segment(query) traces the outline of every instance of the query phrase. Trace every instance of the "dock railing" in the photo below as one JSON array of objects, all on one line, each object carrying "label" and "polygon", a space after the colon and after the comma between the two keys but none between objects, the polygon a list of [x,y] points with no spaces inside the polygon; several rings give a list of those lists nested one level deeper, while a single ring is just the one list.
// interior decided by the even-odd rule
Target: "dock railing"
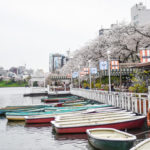
[{"label": "dock railing", "polygon": [[112,105],[112,106],[120,108],[137,113],[145,115],[147,115],[148,110],[150,105],[150,97],[148,93],[138,93],[120,92],[110,92],[110,93],[107,91],[93,90],[78,88],[72,88],[71,90],[71,94],[83,97],[89,99],[93,100],[106,104]]}]

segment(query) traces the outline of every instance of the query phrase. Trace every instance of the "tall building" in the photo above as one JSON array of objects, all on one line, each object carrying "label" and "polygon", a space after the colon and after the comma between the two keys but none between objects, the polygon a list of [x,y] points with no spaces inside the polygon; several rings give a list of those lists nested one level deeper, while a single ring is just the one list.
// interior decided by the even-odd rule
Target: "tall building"
[{"label": "tall building", "polygon": [[147,9],[146,6],[143,5],[143,3],[141,3],[134,5],[131,9],[131,24],[133,25],[137,25],[135,26],[139,25],[143,25],[150,24],[150,9]]},{"label": "tall building", "polygon": [[63,55],[59,54],[50,54],[49,57],[49,71],[50,73],[54,73],[64,65],[65,65],[68,59],[68,58]]}]

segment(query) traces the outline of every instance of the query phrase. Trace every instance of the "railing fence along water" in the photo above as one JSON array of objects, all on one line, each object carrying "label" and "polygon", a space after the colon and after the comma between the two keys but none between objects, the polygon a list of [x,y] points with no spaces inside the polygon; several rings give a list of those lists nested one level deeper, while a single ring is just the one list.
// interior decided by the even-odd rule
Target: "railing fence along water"
[{"label": "railing fence along water", "polygon": [[138,93],[120,92],[110,92],[110,93],[107,91],[93,90],[89,90],[80,88],[72,88],[71,90],[71,94],[83,97],[89,99],[97,101],[103,103],[111,105],[115,107],[117,107],[130,111],[141,114],[146,115],[147,115],[148,109],[150,108],[150,86],[149,89],[149,93]]}]

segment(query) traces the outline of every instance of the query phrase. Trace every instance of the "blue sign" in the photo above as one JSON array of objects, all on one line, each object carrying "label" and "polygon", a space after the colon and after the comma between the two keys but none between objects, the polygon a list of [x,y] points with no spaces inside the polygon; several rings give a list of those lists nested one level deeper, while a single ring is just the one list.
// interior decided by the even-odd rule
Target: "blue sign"
[{"label": "blue sign", "polygon": [[73,78],[79,77],[78,76],[78,72],[73,72],[72,77]]},{"label": "blue sign", "polygon": [[96,74],[97,72],[97,68],[90,68],[90,73],[92,74]]},{"label": "blue sign", "polygon": [[99,64],[100,70],[107,70],[108,68],[108,62],[106,61],[100,61]]}]

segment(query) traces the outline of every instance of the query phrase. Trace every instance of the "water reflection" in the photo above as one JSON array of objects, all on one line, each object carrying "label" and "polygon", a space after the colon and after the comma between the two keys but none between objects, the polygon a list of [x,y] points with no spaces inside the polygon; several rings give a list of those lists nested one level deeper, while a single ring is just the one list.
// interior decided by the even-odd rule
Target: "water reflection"
[{"label": "water reflection", "polygon": [[25,127],[48,127],[52,125],[49,123],[43,123],[41,124],[25,124]]},{"label": "water reflection", "polygon": [[52,132],[54,136],[55,140],[72,140],[83,139],[87,140],[87,135],[85,134],[57,134],[56,132]]},{"label": "water reflection", "polygon": [[24,126],[25,126],[25,122],[23,121],[7,121],[7,126],[11,127]]}]

